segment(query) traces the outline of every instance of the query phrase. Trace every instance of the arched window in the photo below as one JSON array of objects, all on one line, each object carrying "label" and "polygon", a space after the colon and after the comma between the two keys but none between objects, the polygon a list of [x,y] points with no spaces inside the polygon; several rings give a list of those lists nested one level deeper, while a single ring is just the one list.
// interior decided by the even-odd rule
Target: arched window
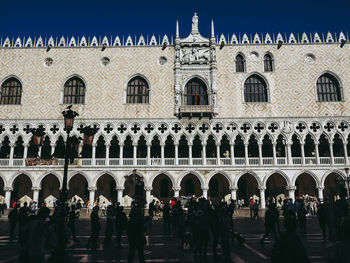
[{"label": "arched window", "polygon": [[187,83],[185,89],[185,101],[186,105],[208,105],[208,99],[207,88],[204,82],[198,78],[194,78]]},{"label": "arched window", "polygon": [[317,95],[318,101],[322,102],[335,101],[341,101],[341,88],[338,80],[332,75],[328,73],[325,73],[318,78],[317,83]]},{"label": "arched window", "polygon": [[238,54],[236,57],[235,63],[236,67],[236,72],[245,72],[245,59],[243,55],[242,54]]},{"label": "arched window", "polygon": [[21,104],[22,85],[21,84],[18,79],[11,77],[4,82],[1,87],[1,95],[0,104],[6,105],[10,105]]},{"label": "arched window", "polygon": [[268,53],[264,55],[264,72],[270,72],[274,71],[274,65],[273,56],[270,54]]},{"label": "arched window", "polygon": [[244,86],[244,96],[245,102],[268,102],[267,87],[266,83],[260,76],[256,75],[252,75],[245,81]]},{"label": "arched window", "polygon": [[127,95],[126,102],[129,103],[149,103],[149,87],[147,81],[143,78],[139,76],[133,78],[128,82],[127,89]]},{"label": "arched window", "polygon": [[65,83],[64,88],[64,98],[63,103],[66,104],[84,104],[85,102],[85,92],[86,90],[84,82],[78,77],[72,77]]}]

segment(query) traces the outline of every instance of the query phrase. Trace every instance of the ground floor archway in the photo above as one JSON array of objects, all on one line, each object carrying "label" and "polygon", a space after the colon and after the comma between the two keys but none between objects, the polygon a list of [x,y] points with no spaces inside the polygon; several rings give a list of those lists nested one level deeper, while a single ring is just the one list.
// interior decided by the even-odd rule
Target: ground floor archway
[{"label": "ground floor archway", "polygon": [[85,202],[88,200],[89,196],[88,186],[88,182],[86,178],[82,175],[80,174],[76,174],[69,180],[68,185],[69,188],[68,193],[68,197],[69,199],[76,195],[77,196],[81,198]]},{"label": "ground floor archway", "polygon": [[[45,201],[46,204],[51,202],[52,201],[53,197],[57,200],[59,197],[59,193],[60,183],[58,179],[55,175],[51,174],[48,174],[42,179],[41,184],[41,189],[39,193],[39,207]],[[52,199],[51,200],[47,200],[50,199]]]},{"label": "ground floor archway", "polygon": [[346,188],[344,179],[338,174],[336,173],[330,173],[326,178],[324,182],[324,184],[323,197],[331,199],[341,195],[342,194],[346,194]]},{"label": "ground floor archway", "polygon": [[96,184],[97,189],[96,191],[95,198],[103,201],[113,203],[117,201],[117,196],[116,183],[114,179],[111,175],[107,174],[103,174],[105,175],[100,176]]},{"label": "ground floor archway", "polygon": [[275,202],[279,202],[280,198],[283,200],[284,198],[288,197],[288,193],[286,188],[287,184],[286,180],[282,175],[278,173],[275,173],[270,176],[266,182],[266,186],[265,195],[266,200],[271,199],[271,200],[275,199]]},{"label": "ground floor archway", "polygon": [[158,174],[154,179],[152,185],[152,189],[151,194],[155,197],[159,199],[160,201],[167,202],[174,196],[173,185],[171,180],[167,175],[163,174]]},{"label": "ground floor archway", "polygon": [[181,186],[180,195],[181,196],[190,196],[194,195],[194,196],[198,197],[202,196],[202,192],[200,180],[198,179],[196,175],[189,173],[191,174],[188,174],[184,177],[182,178],[180,186]]},{"label": "ground floor archway", "polygon": [[318,192],[316,187],[316,183],[314,179],[310,174],[306,173],[303,173],[298,176],[296,181],[295,183],[296,189],[295,193],[295,197],[301,197],[306,195],[314,197],[314,196],[318,196]]},{"label": "ground floor archway", "polygon": [[246,173],[239,178],[238,183],[238,187],[237,198],[240,199],[244,199],[244,204],[247,205],[250,198],[257,199],[259,198],[259,194],[258,183],[256,179],[252,174]]},{"label": "ground floor archway", "polygon": [[228,179],[222,174],[221,173],[217,173],[210,179],[209,183],[208,198],[209,198],[214,201],[218,201],[225,198],[226,195],[230,194],[229,183]]},{"label": "ground floor archway", "polygon": [[22,204],[26,201],[29,205],[30,199],[31,201],[33,197],[32,184],[31,180],[27,175],[23,174],[20,174],[22,175],[17,176],[14,181],[13,184],[13,190],[11,196],[11,203],[14,202],[19,202]]}]

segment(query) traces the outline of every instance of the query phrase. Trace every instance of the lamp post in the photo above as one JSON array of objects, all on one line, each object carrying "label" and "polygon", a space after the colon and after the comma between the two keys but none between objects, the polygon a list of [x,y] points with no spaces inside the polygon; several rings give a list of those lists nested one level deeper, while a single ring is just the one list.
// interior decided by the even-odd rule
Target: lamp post
[{"label": "lamp post", "polygon": [[348,167],[346,168],[345,169],[346,176],[345,180],[347,184],[347,198],[349,202],[349,191],[350,191],[349,187],[350,181],[350,177],[349,172],[350,174],[350,170]]}]

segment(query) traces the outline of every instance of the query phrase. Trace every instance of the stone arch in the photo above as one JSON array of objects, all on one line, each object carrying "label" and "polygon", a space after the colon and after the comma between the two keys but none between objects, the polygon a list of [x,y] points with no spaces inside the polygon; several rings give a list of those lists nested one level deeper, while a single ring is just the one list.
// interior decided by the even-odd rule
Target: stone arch
[{"label": "stone arch", "polygon": [[[68,198],[71,198],[76,195],[83,199],[85,201],[84,202],[88,200],[89,196],[88,187],[90,186],[88,176],[84,175],[84,173],[80,172],[75,172],[73,175],[69,176],[69,179],[67,183],[68,193]],[[83,180],[84,183],[78,182],[82,180]]]},{"label": "stone arch", "polygon": [[291,183],[292,186],[295,186],[295,183],[298,177],[302,174],[309,174],[314,180],[316,184],[316,188],[318,186],[320,186],[319,180],[316,174],[309,170],[302,170],[301,172],[297,172],[293,177]]},{"label": "stone arch", "polygon": [[234,184],[234,182],[228,173],[224,171],[220,170],[216,171],[214,171],[208,174],[205,182],[205,186],[206,188],[209,187],[209,183],[213,176],[215,176],[217,174],[221,174],[226,178],[229,183],[229,188],[232,188]]},{"label": "stone arch", "polygon": [[171,181],[174,188],[176,185],[176,180],[173,176],[172,174],[167,171],[163,170],[160,170],[149,178],[147,186],[150,187],[152,187],[153,182],[156,177],[161,174],[163,174],[167,176]]},{"label": "stone arch", "polygon": [[128,85],[130,81],[137,77],[141,78],[147,83],[148,87],[148,103],[146,104],[151,104],[151,94],[152,89],[151,88],[151,84],[149,80],[145,75],[140,73],[135,73],[137,74],[134,74],[129,77],[128,78],[124,85],[124,90],[123,103],[127,103],[127,95]]},{"label": "stone arch", "polygon": [[53,207],[53,198],[48,198],[52,200],[45,200],[50,196],[52,196],[59,200],[59,193],[61,186],[61,182],[56,174],[50,172],[45,174],[45,175],[40,181],[39,203],[39,204],[43,204],[44,200],[49,207]]},{"label": "stone arch", "polygon": [[[174,196],[174,192],[173,188],[175,187],[175,180],[171,174],[165,171],[161,171],[151,176],[150,181],[149,179],[150,186],[152,189],[152,195],[158,198],[159,200],[164,201],[168,201]],[[159,188],[153,185],[157,183],[158,183],[159,187]],[[167,184],[170,180],[171,185]],[[165,183],[165,184],[162,183],[166,182]],[[164,181],[166,180],[167,182]]]},{"label": "stone arch", "polygon": [[[113,174],[109,172],[102,172],[96,179],[96,183],[94,184],[97,188],[96,193],[96,198],[100,198],[102,196],[107,199],[112,201],[111,203],[115,202],[117,199],[117,189],[116,191],[117,185],[117,181]],[[102,201],[104,200],[99,200]]]},{"label": "stone arch", "polygon": [[341,176],[344,180],[346,177],[344,173],[343,173],[339,170],[330,170],[328,171],[323,174],[319,185],[322,187],[325,187],[325,181],[328,176],[329,175],[333,173],[334,173]]},{"label": "stone arch", "polygon": [[290,186],[290,181],[288,177],[285,173],[281,171],[275,170],[265,177],[263,181],[263,185],[266,187],[265,192],[266,199],[267,198],[276,198],[276,203],[277,201],[277,197],[281,195],[281,194],[285,195],[283,199],[288,196],[287,187]]},{"label": "stone arch", "polygon": [[237,194],[237,198],[240,199],[244,199],[245,205],[248,205],[250,198],[254,198],[255,200],[254,196],[260,196],[260,193],[259,188],[261,184],[260,181],[255,173],[248,171],[249,172],[244,172],[241,174],[236,178]]},{"label": "stone arch", "polygon": [[206,182],[208,189],[208,196],[212,199],[218,199],[220,200],[226,198],[224,197],[230,194],[230,190],[232,187],[232,183],[229,176],[225,172],[221,171],[215,171],[209,175]]},{"label": "stone arch", "polygon": [[316,189],[319,185],[319,181],[316,175],[310,171],[303,171],[299,173],[293,178],[293,183],[296,187],[296,194],[295,192],[296,197],[305,195],[316,196],[318,195],[318,191]]},{"label": "stone arch", "polygon": [[322,176],[321,181],[321,186],[323,186],[323,192],[324,198],[325,198],[329,197],[330,199],[340,195],[341,194],[346,193],[346,189],[345,182],[346,178],[342,172],[338,170],[329,170]]},{"label": "stone arch", "polygon": [[60,174],[52,170],[49,171],[47,171],[43,173],[37,178],[34,186],[40,187],[41,189],[41,184],[43,179],[48,175],[51,174],[53,175],[58,179],[59,183],[59,187],[61,190],[62,186],[63,179]]},{"label": "stone arch", "polygon": [[189,170],[184,172],[178,177],[176,185],[177,188],[181,188],[181,182],[184,177],[189,174],[192,174],[196,176],[199,180],[201,188],[203,188],[204,185],[205,187],[205,182],[203,176],[199,173],[193,170]]},{"label": "stone arch", "polygon": [[245,84],[248,79],[253,76],[256,76],[260,78],[265,82],[265,86],[267,95],[267,101],[264,103],[268,103],[271,102],[270,96],[270,92],[269,83],[265,76],[258,72],[252,72],[246,76],[242,82],[242,96],[243,100],[241,101],[245,101]]},{"label": "stone arch", "polygon": [[117,187],[119,182],[117,177],[113,172],[109,171],[103,171],[101,172],[96,176],[92,179],[91,183],[92,185],[90,186],[96,186],[97,184],[97,182],[100,178],[101,177],[106,174],[110,175],[115,181],[116,185],[117,185]]},{"label": "stone arch", "polygon": [[[33,185],[33,179],[29,174],[25,173],[21,172],[23,173],[19,173],[12,179],[11,184],[13,190],[11,196],[12,203],[14,201],[20,201],[21,197],[28,196],[31,200],[33,197],[33,193],[32,189]],[[24,200],[28,202],[29,200]],[[21,202],[22,203],[25,201]]]},{"label": "stone arch", "polygon": [[344,100],[344,94],[343,85],[340,77],[335,73],[331,71],[327,70],[324,71],[322,71],[319,75],[318,74],[314,81],[315,92],[316,96],[316,101],[318,101],[317,92],[317,82],[319,79],[321,77],[326,74],[327,74],[335,78],[339,85],[340,93],[341,100]]},{"label": "stone arch", "polygon": [[79,174],[83,176],[85,178],[88,183],[88,187],[93,187],[95,186],[92,182],[89,176],[85,172],[81,171],[74,171],[72,174],[68,175],[67,184],[68,190],[69,188],[68,186],[70,181],[75,175]]},{"label": "stone arch", "polygon": [[[179,180],[180,196],[183,195],[194,195],[198,197],[202,195],[203,182],[203,178],[196,172],[188,172],[183,174],[183,176],[180,176],[181,180]],[[196,181],[199,182],[199,186],[198,183],[196,185]]]},{"label": "stone arch", "polygon": [[262,184],[260,179],[258,175],[254,172],[250,170],[246,170],[242,172],[235,178],[234,185],[236,187],[238,187],[238,182],[241,177],[246,174],[249,174],[253,176],[256,180],[258,184],[258,186],[259,188]]},{"label": "stone arch", "polygon": [[10,180],[8,182],[8,186],[13,187],[13,183],[17,177],[23,174],[29,177],[30,180],[32,185],[34,185],[35,181],[34,177],[29,173],[25,171],[18,171],[18,172],[14,174],[16,175],[11,176]]}]

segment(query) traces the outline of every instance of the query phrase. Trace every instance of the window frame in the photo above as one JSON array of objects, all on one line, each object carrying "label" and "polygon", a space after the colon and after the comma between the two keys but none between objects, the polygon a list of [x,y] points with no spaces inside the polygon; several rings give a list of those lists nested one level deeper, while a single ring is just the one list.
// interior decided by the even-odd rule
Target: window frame
[{"label": "window frame", "polygon": [[[246,59],[243,53],[240,52],[236,54],[234,62],[235,68],[235,73],[245,73],[246,71]],[[243,71],[237,71],[237,57],[240,56],[242,57],[243,67]]]},{"label": "window frame", "polygon": [[[343,92],[343,87],[339,77],[335,74],[331,72],[327,71],[325,71],[317,77],[315,84],[315,92],[316,102],[321,103],[329,103],[344,102],[345,100]],[[318,83],[320,79],[321,78],[325,76],[326,78],[328,74],[328,79],[332,80],[333,77],[334,81],[338,84],[339,93],[338,96],[340,97],[339,100],[319,100]],[[328,83],[321,83],[324,84],[330,84]]]},{"label": "window frame", "polygon": [[[266,78],[260,74],[256,72],[253,73],[247,76],[243,82],[243,86],[242,90],[243,94],[243,103],[251,104],[252,103],[256,104],[257,103],[264,103],[262,104],[270,103],[270,97],[269,84]],[[245,85],[248,79],[252,78],[252,77],[256,76],[258,80],[259,78],[265,83],[266,95],[266,101],[246,101],[246,98]]]},{"label": "window frame", "polygon": [[[124,91],[124,104],[133,105],[139,105],[139,104],[143,105],[147,105],[151,104],[151,88],[150,83],[147,78],[144,75],[138,74],[131,76],[126,83],[126,85]],[[129,83],[135,79],[137,79],[137,78],[141,79],[145,82],[148,87],[148,102],[128,102],[128,93]],[[143,96],[142,93],[141,95],[137,95],[138,96]],[[133,96],[137,96],[135,95],[133,95]]]},{"label": "window frame", "polygon": [[[80,105],[85,105],[86,103],[86,99],[87,87],[86,83],[83,78],[78,75],[72,75],[66,79],[63,85],[63,89],[61,90],[62,94],[61,99],[61,103],[64,104],[69,105],[67,104]],[[66,85],[70,82],[74,80],[79,80],[83,85],[84,91],[84,95],[78,95],[79,97],[83,97],[83,102],[65,102],[65,98],[66,94],[65,95]],[[71,94],[67,96],[69,96],[72,98],[73,95]]]},{"label": "window frame", "polygon": [[[193,76],[186,81],[183,87],[182,105],[187,106],[206,106],[211,105],[210,96],[209,92],[208,91],[208,86],[206,82],[204,80],[197,76]],[[204,97],[206,95],[207,99],[207,104],[196,104],[198,105],[192,104],[188,104],[188,97],[191,95],[187,95],[186,90],[187,92],[187,85],[192,82],[197,82],[198,85],[201,86],[200,84],[202,83],[206,91],[206,94],[200,95]],[[193,94],[192,96],[194,96]]]},{"label": "window frame", "polygon": [[[2,81],[0,88],[0,106],[17,106],[22,105],[23,86],[22,83],[18,77],[12,75],[7,77]],[[10,88],[16,88],[16,95],[13,95],[15,96],[9,94],[4,97],[7,98],[7,103],[2,103],[3,95],[3,89],[4,85],[14,81],[16,81],[19,86],[18,85],[16,86],[11,85],[7,87],[9,90],[13,90]],[[9,103],[8,103],[11,97],[15,99],[15,102],[17,102],[18,97],[19,99],[19,103]],[[19,95],[18,93],[18,89],[20,89]]]},{"label": "window frame", "polygon": [[[267,72],[267,73],[271,72],[275,72],[275,61],[274,57],[270,52],[266,52],[263,56],[262,59],[263,59],[262,63],[263,61],[262,65],[263,63],[263,72]],[[266,62],[265,56],[270,56],[271,70],[266,70],[265,60]]]}]

